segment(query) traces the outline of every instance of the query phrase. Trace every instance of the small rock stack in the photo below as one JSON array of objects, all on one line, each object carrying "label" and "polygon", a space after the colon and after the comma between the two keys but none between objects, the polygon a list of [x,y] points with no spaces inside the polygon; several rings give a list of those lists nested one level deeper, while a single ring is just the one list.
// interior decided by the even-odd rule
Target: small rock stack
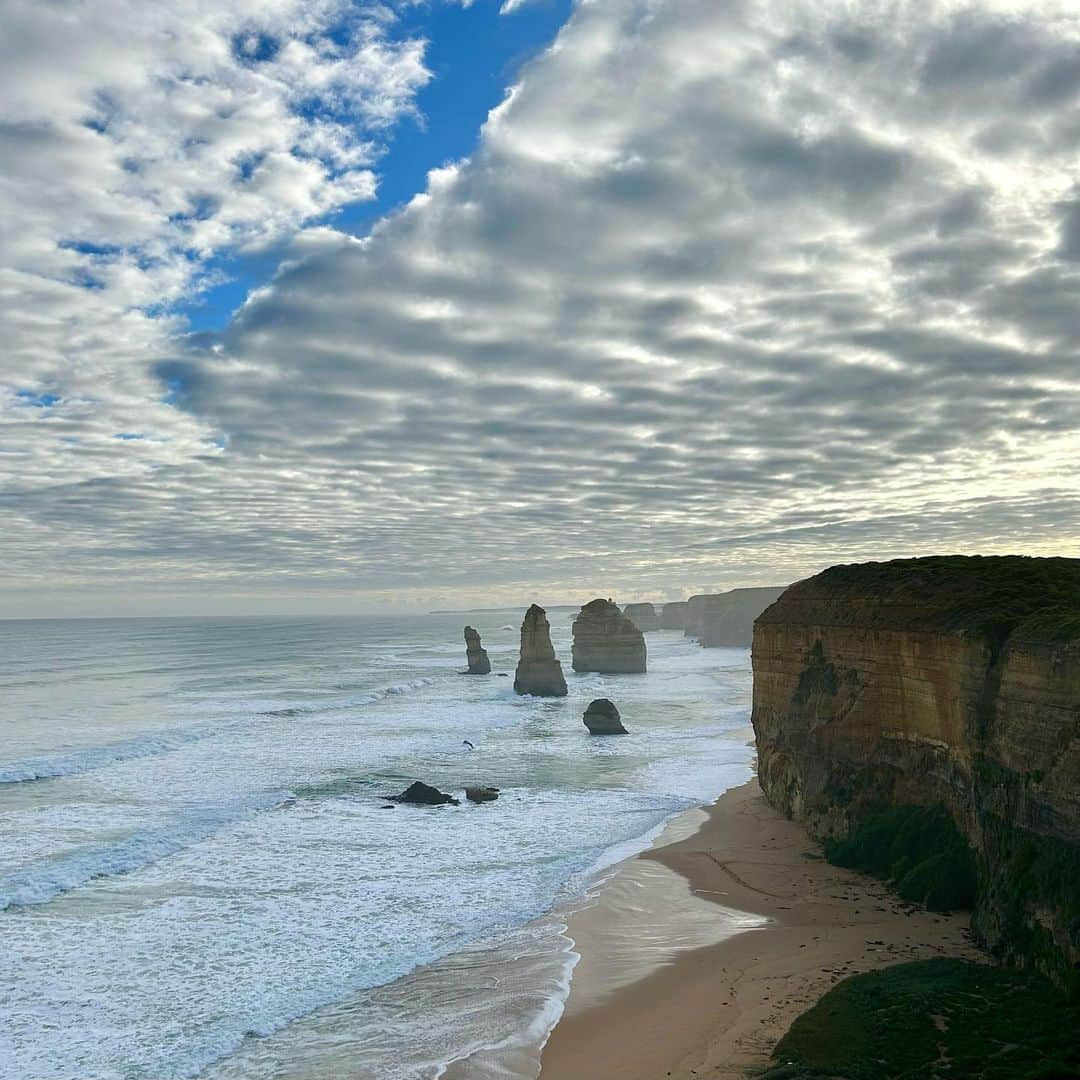
[{"label": "small rock stack", "polygon": [[464,637],[466,644],[466,652],[468,667],[468,674],[481,675],[491,674],[491,666],[487,652],[481,645],[481,639],[477,630],[470,626],[466,626],[464,630]]},{"label": "small rock stack", "polygon": [[528,610],[522,623],[520,654],[515,677],[514,688],[517,694],[556,697],[566,696],[568,691],[560,663],[556,657],[550,638],[550,626],[544,609],[534,604]]},{"label": "small rock stack", "polygon": [[595,672],[607,674],[642,673],[646,672],[647,658],[645,641],[642,633],[631,619],[627,618],[611,600],[595,599],[583,607],[573,625],[573,670],[579,672]]},{"label": "small rock stack", "polygon": [[584,714],[583,721],[591,735],[606,735],[629,734],[622,723],[619,711],[613,702],[608,699],[598,699],[591,702]]}]

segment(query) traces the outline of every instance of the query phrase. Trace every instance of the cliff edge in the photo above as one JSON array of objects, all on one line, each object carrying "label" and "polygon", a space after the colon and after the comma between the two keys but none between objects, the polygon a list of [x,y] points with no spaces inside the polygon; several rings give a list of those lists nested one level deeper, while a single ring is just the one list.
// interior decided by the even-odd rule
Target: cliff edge
[{"label": "cliff edge", "polygon": [[753,639],[754,726],[758,749],[760,783],[769,801],[824,840],[846,837],[886,807],[907,806],[943,807],[974,851],[977,874],[974,928],[996,954],[1074,985],[1080,980],[1080,560],[949,556],[835,567],[791,587],[756,620]]}]

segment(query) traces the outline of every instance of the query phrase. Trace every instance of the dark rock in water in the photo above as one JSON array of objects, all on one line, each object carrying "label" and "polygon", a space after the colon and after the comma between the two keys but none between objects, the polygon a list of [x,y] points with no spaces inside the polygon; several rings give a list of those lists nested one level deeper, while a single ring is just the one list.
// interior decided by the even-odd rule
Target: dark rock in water
[{"label": "dark rock in water", "polygon": [[492,802],[498,799],[500,793],[498,788],[492,787],[479,786],[477,787],[467,787],[465,791],[466,798],[473,803],[479,803]]},{"label": "dark rock in water", "polygon": [[642,632],[631,619],[627,618],[611,600],[597,599],[583,606],[573,625],[573,669],[578,672],[596,672],[609,674],[628,673],[644,673],[646,669],[646,645]]},{"label": "dark rock in water", "polygon": [[629,734],[621,722],[620,714],[614,703],[608,699],[598,699],[591,702],[584,714],[583,721],[591,735],[604,735]]},{"label": "dark rock in water", "polygon": [[419,805],[459,805],[458,800],[429,785],[416,781],[399,795],[393,797],[396,802]]},{"label": "dark rock in water", "polygon": [[466,644],[466,653],[468,665],[468,674],[483,675],[490,674],[491,666],[486,649],[482,648],[480,635],[472,626],[466,626],[464,630],[464,637]]},{"label": "dark rock in water", "polygon": [[533,603],[528,610],[522,623],[520,655],[515,678],[514,689],[519,694],[557,697],[566,696],[568,691],[560,663],[556,658],[550,637],[550,626],[544,609]]},{"label": "dark rock in water", "polygon": [[396,805],[392,803],[387,804],[383,805],[379,809],[396,809]]}]

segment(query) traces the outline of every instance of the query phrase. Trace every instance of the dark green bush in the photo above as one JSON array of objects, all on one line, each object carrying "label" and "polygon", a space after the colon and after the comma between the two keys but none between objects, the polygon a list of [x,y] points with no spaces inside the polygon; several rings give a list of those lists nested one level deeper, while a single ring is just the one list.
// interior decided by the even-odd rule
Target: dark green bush
[{"label": "dark green bush", "polygon": [[1033,973],[941,958],[904,964],[845,979],[796,1020],[773,1054],[775,1065],[763,1075],[770,1080],[813,1080],[830,1077],[852,1080],[1076,1080],[1080,1077],[1080,1010],[1046,979]]},{"label": "dark green bush", "polygon": [[977,878],[974,860],[967,842],[957,829],[950,815],[941,807],[898,806],[872,808],[866,811],[847,837],[825,841],[825,857],[833,864],[861,871],[894,882],[900,895],[909,902],[922,904],[933,910],[948,910],[973,907],[975,898]]}]

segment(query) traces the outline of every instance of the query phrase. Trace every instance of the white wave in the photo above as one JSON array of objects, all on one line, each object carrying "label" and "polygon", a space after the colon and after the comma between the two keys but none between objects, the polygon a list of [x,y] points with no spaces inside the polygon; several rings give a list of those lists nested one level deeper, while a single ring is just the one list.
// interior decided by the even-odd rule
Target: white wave
[{"label": "white wave", "polygon": [[223,827],[249,816],[253,813],[281,805],[289,799],[288,793],[276,793],[246,799],[228,806],[192,810],[181,824],[142,830],[114,843],[96,846],[41,860],[0,877],[0,911],[15,907],[45,904],[97,879],[122,875],[147,867],[206,839]]},{"label": "white wave", "polygon": [[121,762],[175,751],[205,736],[205,731],[194,730],[142,736],[102,746],[88,747],[59,754],[28,758],[18,762],[0,765],[0,784],[28,782],[81,774]]}]

